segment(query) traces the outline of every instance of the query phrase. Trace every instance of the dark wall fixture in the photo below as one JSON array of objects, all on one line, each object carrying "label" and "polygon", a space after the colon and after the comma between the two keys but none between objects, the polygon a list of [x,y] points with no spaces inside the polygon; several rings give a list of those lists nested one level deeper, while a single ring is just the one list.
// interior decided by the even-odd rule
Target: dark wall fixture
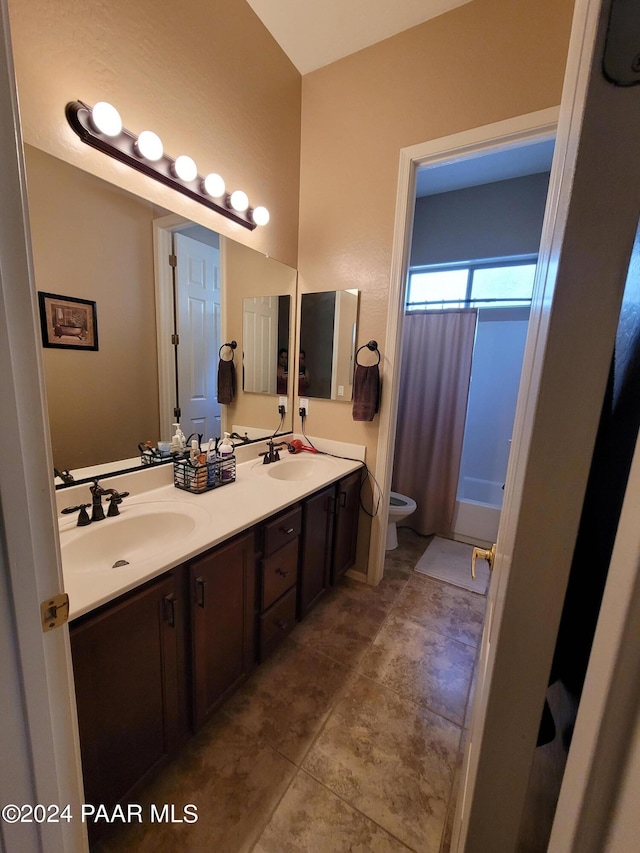
[{"label": "dark wall fixture", "polygon": [[199,175],[195,162],[188,156],[182,155],[174,159],[163,152],[162,142],[156,134],[148,130],[136,135],[124,128],[118,112],[112,105],[102,101],[91,107],[80,101],[74,101],[67,104],[65,112],[69,124],[83,142],[200,203],[250,230],[269,221],[269,213],[264,206],[250,207],[246,194],[241,189],[227,194],[224,181],[218,174],[212,173],[203,177]]}]

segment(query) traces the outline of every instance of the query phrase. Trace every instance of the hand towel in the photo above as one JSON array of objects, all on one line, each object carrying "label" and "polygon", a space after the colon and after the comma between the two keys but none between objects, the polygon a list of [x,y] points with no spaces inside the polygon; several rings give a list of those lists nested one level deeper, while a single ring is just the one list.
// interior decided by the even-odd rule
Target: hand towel
[{"label": "hand towel", "polygon": [[236,394],[236,380],[235,365],[233,359],[227,360],[219,359],[218,374],[217,399],[220,404],[229,404],[233,402]]},{"label": "hand towel", "polygon": [[354,375],[353,390],[353,405],[352,416],[354,421],[372,421],[379,408],[380,392],[380,378],[378,365],[367,366],[356,364]]}]

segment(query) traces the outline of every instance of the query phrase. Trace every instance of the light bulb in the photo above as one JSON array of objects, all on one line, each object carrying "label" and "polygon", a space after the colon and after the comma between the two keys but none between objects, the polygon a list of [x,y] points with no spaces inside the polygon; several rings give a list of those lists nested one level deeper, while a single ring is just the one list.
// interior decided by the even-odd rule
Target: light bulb
[{"label": "light bulb", "polygon": [[225,191],[225,183],[221,176],[215,173],[210,173],[203,179],[203,189],[210,197],[218,198],[224,195]]},{"label": "light bulb", "polygon": [[90,117],[91,123],[98,132],[110,137],[116,137],[122,132],[122,121],[117,109],[107,102],[97,102],[90,111]]},{"label": "light bulb", "polygon": [[270,216],[269,212],[265,206],[259,206],[253,209],[252,215],[253,221],[259,226],[264,226],[269,222]]},{"label": "light bulb", "polygon": [[192,181],[197,177],[198,171],[195,161],[190,157],[186,155],[181,155],[176,158],[172,168],[176,177],[177,177],[184,181]]},{"label": "light bulb", "polygon": [[153,131],[145,130],[140,133],[135,146],[141,157],[152,162],[159,160],[163,155],[163,145],[161,139]]},{"label": "light bulb", "polygon": [[240,190],[235,190],[230,197],[230,202],[231,206],[235,211],[240,212],[246,211],[249,205],[247,194]]}]

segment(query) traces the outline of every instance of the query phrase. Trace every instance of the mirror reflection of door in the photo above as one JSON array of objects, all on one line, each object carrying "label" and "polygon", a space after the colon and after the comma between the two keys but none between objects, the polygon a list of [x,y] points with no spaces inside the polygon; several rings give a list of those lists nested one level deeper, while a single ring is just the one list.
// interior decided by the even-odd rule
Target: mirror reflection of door
[{"label": "mirror reflection of door", "polygon": [[174,239],[174,250],[177,257],[176,276],[176,326],[179,337],[177,357],[178,403],[181,410],[180,422],[185,435],[201,433],[204,439],[220,436],[220,406],[217,400],[217,366],[220,341],[220,250],[178,232]]},{"label": "mirror reflection of door", "polygon": [[276,378],[278,342],[278,296],[263,296],[261,297],[245,298],[243,304],[243,347],[244,351],[243,370],[243,389],[247,392],[276,394]]}]

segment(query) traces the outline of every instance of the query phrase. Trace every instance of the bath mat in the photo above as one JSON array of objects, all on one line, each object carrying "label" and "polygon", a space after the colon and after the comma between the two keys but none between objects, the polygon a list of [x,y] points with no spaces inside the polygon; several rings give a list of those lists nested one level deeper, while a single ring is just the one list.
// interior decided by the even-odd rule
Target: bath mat
[{"label": "bath mat", "polygon": [[476,560],[476,580],[471,577],[471,559],[473,546],[436,536],[430,543],[415,567],[415,571],[480,594],[486,594],[490,577],[490,570],[485,560]]}]

